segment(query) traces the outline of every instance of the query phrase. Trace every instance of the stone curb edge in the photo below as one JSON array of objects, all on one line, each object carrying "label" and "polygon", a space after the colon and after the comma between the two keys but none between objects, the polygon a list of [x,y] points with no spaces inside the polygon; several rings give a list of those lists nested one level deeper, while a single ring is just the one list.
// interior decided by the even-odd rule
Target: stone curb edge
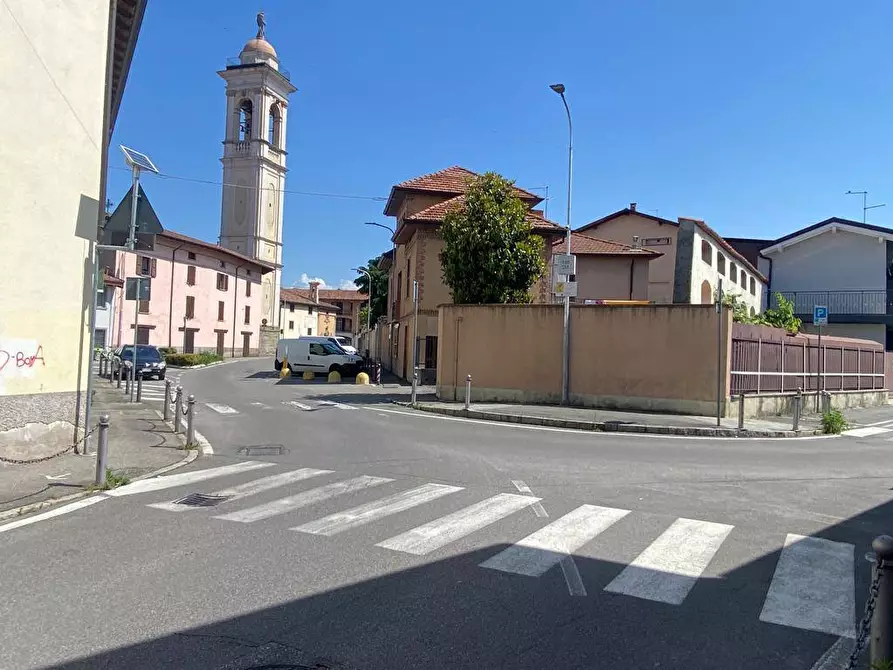
[{"label": "stone curb edge", "polygon": [[444,407],[416,403],[416,404],[396,402],[395,404],[427,412],[444,415],[501,422],[579,430],[584,431],[653,434],[700,437],[733,438],[787,438],[810,437],[824,434],[820,430],[786,431],[754,430],[741,430],[726,428],[659,426],[653,425],[587,421],[487,412],[471,409]]}]

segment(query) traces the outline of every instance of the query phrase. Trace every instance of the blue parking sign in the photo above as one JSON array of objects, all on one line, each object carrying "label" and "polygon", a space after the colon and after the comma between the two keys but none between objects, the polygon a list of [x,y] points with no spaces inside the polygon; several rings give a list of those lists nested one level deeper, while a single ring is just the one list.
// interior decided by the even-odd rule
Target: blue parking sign
[{"label": "blue parking sign", "polygon": [[820,326],[824,326],[828,325],[828,307],[816,305],[813,311],[813,325]]}]

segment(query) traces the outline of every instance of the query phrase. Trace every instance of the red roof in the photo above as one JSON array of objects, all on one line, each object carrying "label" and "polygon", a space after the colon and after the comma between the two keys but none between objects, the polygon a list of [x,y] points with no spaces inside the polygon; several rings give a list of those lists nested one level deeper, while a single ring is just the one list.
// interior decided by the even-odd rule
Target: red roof
[{"label": "red roof", "polygon": [[[404,221],[407,223],[441,223],[448,212],[460,208],[464,203],[465,199],[465,195],[460,195],[453,198],[435,204],[408,217]],[[561,226],[544,218],[541,212],[537,210],[528,210],[527,219],[533,226],[537,230],[547,229],[550,230],[563,230]]]},{"label": "red roof", "polygon": [[[660,257],[662,253],[647,248],[635,247],[617,242],[592,237],[574,232],[571,239],[572,254],[587,255],[618,256],[639,256],[650,259]],[[553,243],[553,253],[562,253],[566,246],[566,242],[563,238]]]},{"label": "red roof", "polygon": [[226,255],[238,261],[242,261],[246,263],[250,263],[261,269],[261,275],[274,270],[273,266],[230,249],[179,233],[169,230],[165,230],[157,235],[158,238],[165,238],[177,242],[189,244],[205,249],[214,251],[218,253]]},{"label": "red roof", "polygon": [[[460,166],[452,166],[443,170],[404,181],[392,187],[391,193],[387,202],[384,213],[389,216],[396,216],[395,195],[401,191],[412,191],[458,195],[466,192],[469,181],[480,176],[476,173]],[[542,201],[542,197],[520,188],[514,186],[516,194],[523,200],[531,201],[536,204]]]},{"label": "red roof", "polygon": [[[364,301],[368,300],[368,295],[358,290],[332,289],[323,289],[321,288],[317,290],[319,298],[329,301]],[[296,289],[290,289],[297,292],[301,295],[309,299],[310,297],[310,289],[305,289],[300,288]]]},{"label": "red roof", "polygon": [[280,301],[316,307],[321,308],[325,311],[336,313],[340,311],[337,307],[326,302],[313,302],[309,297],[302,294],[303,289],[287,288],[280,289]]}]

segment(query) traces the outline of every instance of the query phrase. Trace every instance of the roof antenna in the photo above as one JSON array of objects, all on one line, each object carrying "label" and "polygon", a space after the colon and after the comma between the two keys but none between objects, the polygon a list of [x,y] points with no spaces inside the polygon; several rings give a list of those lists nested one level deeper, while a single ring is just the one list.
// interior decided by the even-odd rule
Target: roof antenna
[{"label": "roof antenna", "polygon": [[869,206],[867,204],[867,197],[868,191],[863,190],[861,191],[856,191],[848,190],[845,194],[856,195],[862,195],[863,200],[863,204],[862,208],[863,212],[863,216],[862,223],[865,224],[866,222],[866,216],[867,210],[887,206],[884,204],[877,204]]}]

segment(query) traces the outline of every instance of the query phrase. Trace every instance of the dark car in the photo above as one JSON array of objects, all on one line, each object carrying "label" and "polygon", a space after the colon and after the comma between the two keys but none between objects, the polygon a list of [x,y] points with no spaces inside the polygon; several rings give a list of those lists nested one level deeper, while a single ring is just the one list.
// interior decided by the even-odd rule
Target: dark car
[{"label": "dark car", "polygon": [[[138,371],[142,373],[143,378],[155,377],[160,380],[164,380],[166,371],[166,362],[157,347],[149,345],[136,345],[136,360]],[[125,369],[125,373],[133,364],[134,352],[134,345],[126,345],[114,351],[114,368],[115,374],[122,365]]]}]

